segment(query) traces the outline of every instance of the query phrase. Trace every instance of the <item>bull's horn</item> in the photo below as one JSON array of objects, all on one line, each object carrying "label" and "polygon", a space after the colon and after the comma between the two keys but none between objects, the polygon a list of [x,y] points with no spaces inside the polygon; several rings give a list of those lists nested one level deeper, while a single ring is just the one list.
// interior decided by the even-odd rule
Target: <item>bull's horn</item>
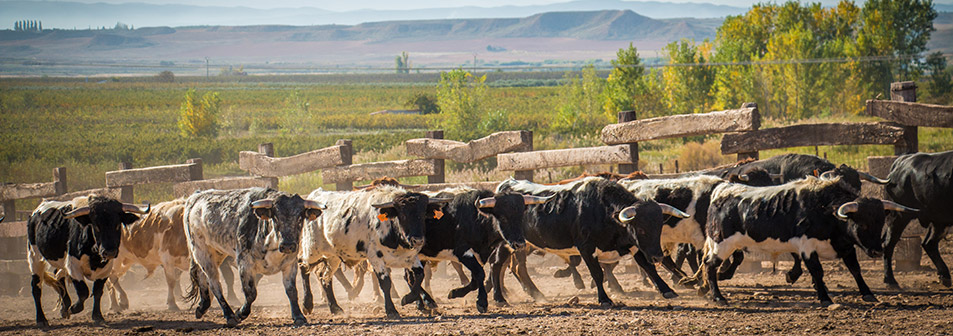
[{"label": "bull's horn", "polygon": [[632,206],[624,208],[620,213],[619,212],[618,218],[620,221],[624,223],[629,221],[636,217],[637,211],[636,207]]},{"label": "bull's horn", "polygon": [[0,222],[2,222],[5,218],[5,214],[4,216],[0,216]]},{"label": "bull's horn", "polygon": [[874,183],[881,184],[881,185],[889,183],[889,179],[881,179],[874,176],[867,172],[858,172],[860,176],[861,179],[869,181]]},{"label": "bull's horn", "polygon": [[848,218],[848,214],[858,211],[859,205],[857,202],[849,202],[840,206],[836,212],[836,214],[839,218],[846,219]]},{"label": "bull's horn", "polygon": [[827,171],[821,174],[820,174],[819,178],[824,179],[830,179],[834,177],[834,172],[832,169],[831,171]]},{"label": "bull's horn", "polygon": [[914,208],[907,207],[895,202],[887,200],[881,200],[883,204],[884,210],[903,212],[919,212],[919,210]]},{"label": "bull's horn", "polygon": [[484,198],[480,199],[476,202],[476,206],[479,208],[491,208],[495,207],[496,199],[492,197],[487,197],[489,198]]},{"label": "bull's horn", "polygon": [[769,173],[769,177],[774,180],[781,180],[783,178],[783,174],[773,174]]},{"label": "bull's horn", "polygon": [[316,209],[323,210],[327,208],[325,204],[312,200],[305,200],[304,203],[304,207],[308,209]]},{"label": "bull's horn", "polygon": [[148,214],[151,209],[151,204],[147,203],[146,203],[144,211],[140,206],[139,206],[132,204],[127,203],[123,203],[123,207],[122,208],[124,212],[140,214]]},{"label": "bull's horn", "polygon": [[737,176],[739,180],[744,182],[748,182],[750,178],[749,177],[747,174],[741,174]]},{"label": "bull's horn", "polygon": [[680,218],[686,218],[690,217],[690,215],[670,205],[663,203],[658,203],[658,205],[662,208],[662,212],[667,215]]},{"label": "bull's horn", "polygon": [[429,198],[429,204],[447,203],[451,201],[453,199],[449,198]]},{"label": "bull's horn", "polygon": [[89,214],[91,208],[87,207],[82,207],[71,211],[65,214],[64,216],[66,219],[70,219]]},{"label": "bull's horn", "polygon": [[390,208],[394,206],[393,203],[394,202],[385,202],[387,203],[372,204],[372,207],[379,209],[384,208]]},{"label": "bull's horn", "polygon": [[526,205],[542,204],[555,197],[555,194],[546,197],[529,195],[523,195],[524,203]]},{"label": "bull's horn", "polygon": [[256,209],[263,208],[272,208],[274,203],[274,199],[260,199],[262,200],[258,200],[251,203],[252,208]]}]

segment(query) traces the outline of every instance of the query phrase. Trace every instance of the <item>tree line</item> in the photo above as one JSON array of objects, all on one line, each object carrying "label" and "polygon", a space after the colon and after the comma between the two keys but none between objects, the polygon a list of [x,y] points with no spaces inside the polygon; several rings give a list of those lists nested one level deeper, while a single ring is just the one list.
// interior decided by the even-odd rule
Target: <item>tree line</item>
[{"label": "tree line", "polygon": [[42,26],[42,22],[38,20],[20,20],[15,22],[14,27],[14,31],[21,31],[40,32],[43,30]]}]

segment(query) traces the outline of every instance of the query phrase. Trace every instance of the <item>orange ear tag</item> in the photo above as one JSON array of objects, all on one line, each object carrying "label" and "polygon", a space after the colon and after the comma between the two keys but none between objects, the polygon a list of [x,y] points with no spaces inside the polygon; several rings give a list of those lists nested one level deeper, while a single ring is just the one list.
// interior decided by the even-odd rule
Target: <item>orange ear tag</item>
[{"label": "orange ear tag", "polygon": [[813,171],[813,175],[816,177],[820,176],[819,175],[818,169],[814,169]]},{"label": "orange ear tag", "polygon": [[386,214],[382,213],[377,216],[377,218],[381,221],[388,221],[389,219]]},{"label": "orange ear tag", "polygon": [[439,220],[443,215],[444,215],[442,211],[438,210],[435,210],[434,213],[434,218]]}]

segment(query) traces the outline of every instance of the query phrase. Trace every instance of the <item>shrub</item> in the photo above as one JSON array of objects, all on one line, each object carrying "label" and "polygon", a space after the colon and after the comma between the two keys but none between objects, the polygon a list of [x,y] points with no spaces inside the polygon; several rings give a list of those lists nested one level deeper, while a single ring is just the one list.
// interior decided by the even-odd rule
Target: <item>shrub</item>
[{"label": "shrub", "polygon": [[680,165],[680,169],[686,171],[693,171],[717,166],[723,164],[732,162],[731,156],[726,156],[721,154],[720,145],[720,141],[710,140],[703,144],[698,142],[691,142],[687,143],[682,147],[678,158]]},{"label": "shrub", "polygon": [[166,70],[161,72],[156,76],[156,78],[159,82],[172,83],[174,82],[174,73],[171,71]]},{"label": "shrub", "polygon": [[219,125],[217,121],[220,100],[218,92],[213,92],[205,93],[200,102],[196,102],[196,94],[194,89],[189,89],[186,93],[185,101],[181,104],[178,125],[181,132],[182,136],[190,138],[197,137],[213,137],[217,135]]},{"label": "shrub", "polygon": [[405,104],[405,106],[419,110],[423,114],[435,114],[441,112],[438,104],[437,99],[434,95],[425,93],[415,93]]}]

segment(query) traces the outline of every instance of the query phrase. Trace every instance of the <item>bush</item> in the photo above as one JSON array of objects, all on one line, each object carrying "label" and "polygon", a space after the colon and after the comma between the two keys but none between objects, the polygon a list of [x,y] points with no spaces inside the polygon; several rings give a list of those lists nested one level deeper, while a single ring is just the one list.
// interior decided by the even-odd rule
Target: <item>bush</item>
[{"label": "bush", "polygon": [[189,89],[186,93],[185,101],[181,104],[178,126],[183,136],[188,138],[199,137],[213,137],[217,135],[219,125],[217,121],[220,100],[218,92],[211,92],[204,94],[200,102],[196,102],[196,94],[194,89]]},{"label": "bush", "polygon": [[415,93],[411,99],[406,102],[405,106],[419,110],[423,114],[435,114],[441,112],[438,104],[437,99],[434,95],[425,93]]},{"label": "bush", "polygon": [[678,158],[680,165],[680,169],[684,171],[693,171],[717,166],[723,164],[729,163],[733,161],[731,157],[721,154],[720,145],[720,141],[709,140],[703,144],[696,142],[689,142],[682,147]]},{"label": "bush", "polygon": [[160,82],[169,83],[173,83],[174,81],[174,73],[171,71],[166,70],[161,72],[156,76],[156,79]]}]

